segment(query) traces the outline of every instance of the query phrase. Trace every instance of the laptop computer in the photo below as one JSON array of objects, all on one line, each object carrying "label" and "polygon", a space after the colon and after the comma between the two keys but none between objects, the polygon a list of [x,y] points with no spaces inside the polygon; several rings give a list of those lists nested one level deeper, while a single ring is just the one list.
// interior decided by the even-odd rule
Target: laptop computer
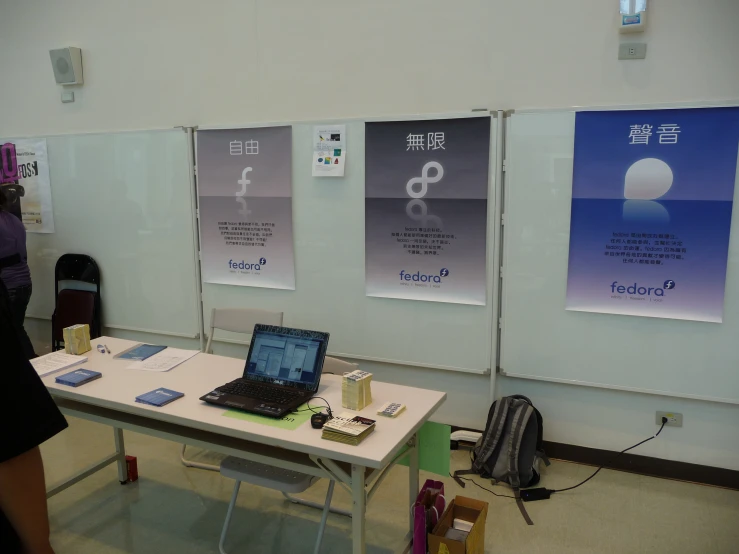
[{"label": "laptop computer", "polygon": [[328,333],[257,324],[252,337],[243,377],[219,387],[199,399],[205,402],[271,417],[280,418],[306,402],[317,393],[329,339]]}]

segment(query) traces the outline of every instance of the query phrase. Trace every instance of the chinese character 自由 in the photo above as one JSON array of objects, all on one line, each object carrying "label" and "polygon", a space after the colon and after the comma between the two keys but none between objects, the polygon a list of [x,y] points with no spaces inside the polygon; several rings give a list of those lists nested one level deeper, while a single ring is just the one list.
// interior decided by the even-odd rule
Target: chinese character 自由
[{"label": "chinese character \u81ea\u7531", "polygon": [[407,150],[425,150],[424,143],[424,134],[414,134],[410,133],[407,138]]},{"label": "chinese character \u81ea\u7531", "polygon": [[675,124],[662,124],[658,129],[657,133],[659,136],[659,144],[676,144],[678,141],[678,137],[681,132],[679,125]]},{"label": "chinese character \u81ea\u7531", "polygon": [[648,144],[650,136],[652,135],[653,126],[648,124],[642,125],[630,125],[630,132],[629,136],[630,140],[630,144]]}]

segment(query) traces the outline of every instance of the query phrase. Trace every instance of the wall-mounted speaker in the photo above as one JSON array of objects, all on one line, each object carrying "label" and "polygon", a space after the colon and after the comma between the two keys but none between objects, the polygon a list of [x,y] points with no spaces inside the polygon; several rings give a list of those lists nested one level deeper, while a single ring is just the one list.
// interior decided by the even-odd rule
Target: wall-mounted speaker
[{"label": "wall-mounted speaker", "polygon": [[82,58],[81,49],[73,47],[67,47],[59,49],[50,50],[50,56],[56,82],[63,85],[74,85],[83,84],[83,79]]}]

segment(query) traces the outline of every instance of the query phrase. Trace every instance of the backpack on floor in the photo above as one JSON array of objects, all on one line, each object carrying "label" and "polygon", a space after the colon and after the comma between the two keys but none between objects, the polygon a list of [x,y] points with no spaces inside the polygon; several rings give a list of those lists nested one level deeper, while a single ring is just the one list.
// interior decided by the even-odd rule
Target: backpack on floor
[{"label": "backpack on floor", "polygon": [[[455,471],[454,478],[463,488],[465,483],[457,476],[468,474],[478,474],[495,482],[504,482],[512,487],[521,509],[519,489],[537,485],[540,479],[538,468],[540,460],[549,466],[549,461],[545,454],[542,446],[543,434],[543,423],[542,416],[529,399],[521,394],[502,398],[491,405],[485,430],[473,449],[473,462],[470,470]],[[525,519],[530,521],[522,508]]]}]

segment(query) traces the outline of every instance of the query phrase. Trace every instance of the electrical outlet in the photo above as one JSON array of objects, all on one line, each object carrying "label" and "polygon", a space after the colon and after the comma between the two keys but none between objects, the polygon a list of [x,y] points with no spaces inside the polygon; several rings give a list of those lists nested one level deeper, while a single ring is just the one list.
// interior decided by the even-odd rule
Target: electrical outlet
[{"label": "electrical outlet", "polygon": [[647,43],[623,43],[619,45],[619,51],[618,58],[621,60],[628,60],[645,59],[646,57]]},{"label": "electrical outlet", "polygon": [[668,426],[683,427],[683,415],[679,413],[672,412],[656,411],[656,425],[662,425],[662,417],[667,417],[667,422],[664,426]]}]

